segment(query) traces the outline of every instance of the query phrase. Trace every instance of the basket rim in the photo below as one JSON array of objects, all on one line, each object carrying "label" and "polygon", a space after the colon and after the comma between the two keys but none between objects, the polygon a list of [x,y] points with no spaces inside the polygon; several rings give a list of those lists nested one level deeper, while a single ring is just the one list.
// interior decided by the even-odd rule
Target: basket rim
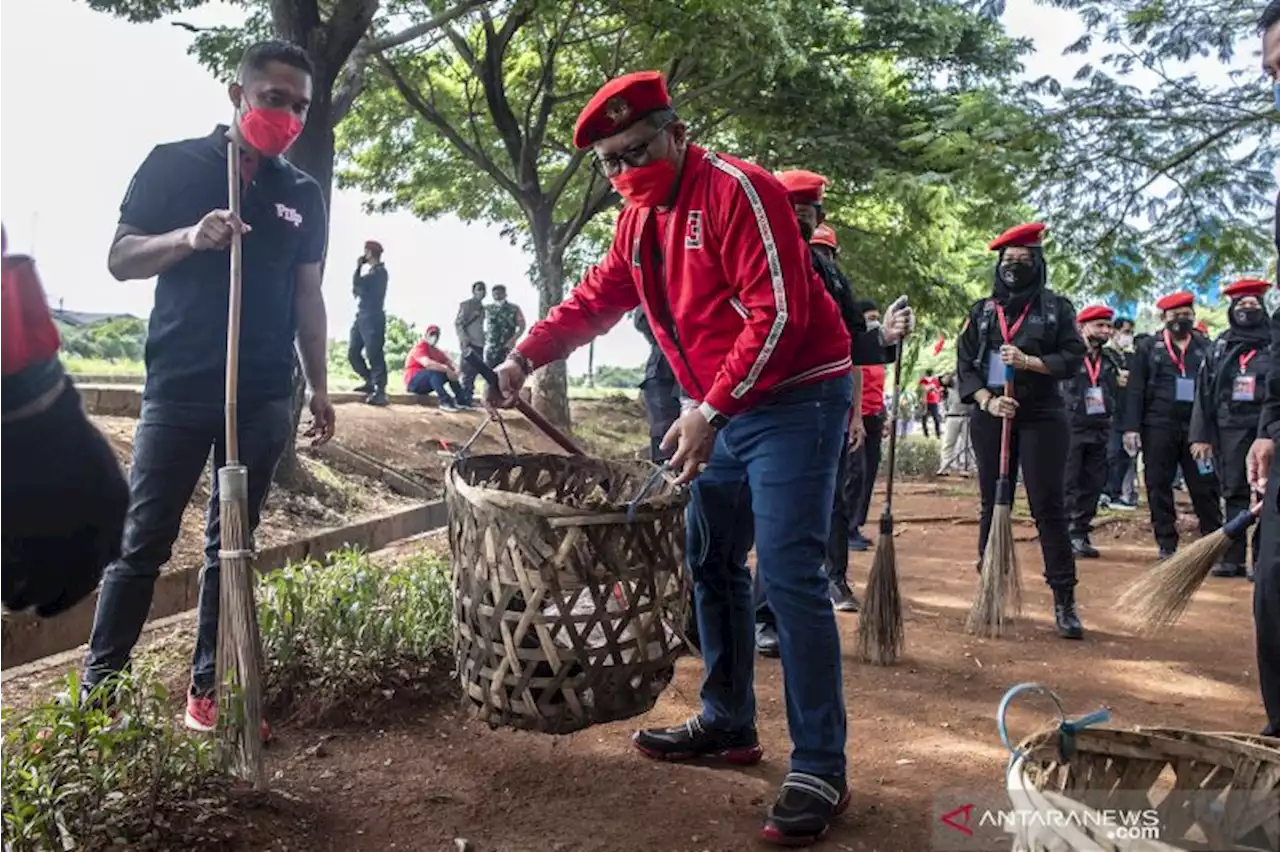
[{"label": "basket rim", "polygon": [[[1092,726],[1075,732],[1073,736],[1078,750],[1092,740],[1096,743],[1112,742],[1120,744],[1133,742],[1136,737],[1168,746],[1170,756],[1192,756],[1188,752],[1205,748],[1216,749],[1224,758],[1229,756],[1254,758],[1280,767],[1280,739],[1238,732],[1203,732],[1158,726],[1122,728],[1110,726]],[[1035,762],[1034,753],[1045,748],[1055,749],[1060,726],[1054,724],[1023,739],[1018,745],[1019,756]]]},{"label": "basket rim", "polygon": [[[538,459],[545,458],[570,459],[574,457],[549,453],[525,453],[521,454],[484,454],[455,459],[446,470],[446,484],[472,505],[487,504],[500,508],[517,508],[542,517],[576,518],[615,513],[628,510],[628,502],[610,502],[598,507],[586,508],[567,505],[559,501],[540,498],[517,492],[472,485],[461,476],[460,466],[476,459]],[[653,497],[648,497],[638,503],[635,508],[646,512],[684,510],[685,498],[676,492]],[[655,469],[651,462],[620,462],[585,456],[584,459],[592,463],[612,466],[630,464],[639,465],[646,464]]]}]

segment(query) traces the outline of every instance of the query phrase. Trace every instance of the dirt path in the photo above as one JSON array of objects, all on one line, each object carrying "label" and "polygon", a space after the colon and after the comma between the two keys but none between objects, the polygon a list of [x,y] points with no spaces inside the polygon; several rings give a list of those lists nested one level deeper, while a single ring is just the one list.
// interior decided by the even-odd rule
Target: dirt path
[{"label": "dirt path", "polygon": [[[1080,608],[1089,632],[1084,643],[1066,643],[1051,635],[1050,596],[1037,576],[1038,546],[1020,544],[1028,617],[1009,640],[974,640],[960,630],[974,585],[971,565],[976,529],[966,525],[906,523],[896,541],[908,609],[908,652],[900,666],[884,669],[860,665],[851,656],[858,618],[841,615],[853,809],[831,834],[826,849],[895,851],[928,849],[933,795],[958,788],[998,794],[1005,757],[992,717],[1007,687],[1031,679],[1053,687],[1073,714],[1112,706],[1117,725],[1168,725],[1206,730],[1256,730],[1262,726],[1252,654],[1249,585],[1244,581],[1211,580],[1176,633],[1159,641],[1130,636],[1109,608],[1120,586],[1155,554],[1146,539],[1129,535],[1121,548],[1107,541],[1108,557],[1081,565]],[[759,726],[767,760],[755,769],[733,771],[651,763],[632,751],[628,736],[635,726],[673,724],[696,712],[700,664],[692,657],[681,662],[676,679],[647,717],[557,738],[495,730],[468,720],[450,700],[405,724],[374,731],[347,731],[326,743],[324,758],[305,754],[323,732],[286,729],[271,758],[281,787],[309,802],[315,822],[305,848],[317,850],[454,850],[454,838],[467,838],[476,850],[614,850],[618,852],[752,849],[761,813],[785,771],[788,750],[779,662],[758,661]],[[974,512],[973,499],[925,493],[904,496],[902,517]],[[1012,729],[1025,735],[1051,719],[1047,704],[1033,702],[1011,715]],[[871,554],[857,554],[853,570],[861,588]]]},{"label": "dirt path", "polygon": [[[1008,686],[1032,679],[1055,689],[1073,715],[1109,705],[1119,726],[1166,725],[1205,730],[1259,730],[1263,724],[1256,684],[1248,582],[1211,579],[1173,635],[1151,640],[1130,635],[1110,609],[1118,589],[1155,555],[1142,516],[1111,526],[1096,538],[1105,558],[1081,563],[1080,608],[1088,633],[1083,643],[1062,642],[1051,634],[1050,597],[1038,576],[1039,548],[1032,540],[1018,545],[1027,596],[1027,617],[1006,640],[975,640],[960,629],[974,590],[975,525],[909,518],[977,518],[971,483],[917,484],[902,489],[896,545],[907,611],[907,658],[891,669],[861,665],[851,657],[858,616],[840,616],[849,725],[848,758],[854,805],[821,848],[894,852],[929,849],[933,795],[959,789],[998,794],[1005,757],[993,720],[996,705]],[[788,746],[779,662],[759,659],[756,670],[760,733],[767,760],[747,771],[652,763],[633,752],[628,739],[635,726],[676,724],[698,710],[699,661],[687,657],[655,709],[642,718],[559,737],[489,729],[460,711],[449,673],[441,672],[437,702],[405,709],[403,716],[376,729],[325,730],[282,726],[270,751],[270,769],[283,806],[252,812],[253,827],[238,848],[350,852],[401,850],[456,852],[455,838],[466,838],[475,852],[606,850],[613,852],[693,852],[763,848],[754,839],[761,815],[786,769]],[[153,639],[181,679],[190,629],[177,625]],[[1048,704],[1032,700],[1010,715],[1014,735],[1026,735],[1051,720]],[[399,545],[381,558],[448,546],[437,534]],[[860,591],[873,554],[854,554],[852,573]],[[41,688],[5,681],[6,704],[15,690],[28,696]],[[1035,527],[1020,523],[1017,536],[1030,539]]]}]

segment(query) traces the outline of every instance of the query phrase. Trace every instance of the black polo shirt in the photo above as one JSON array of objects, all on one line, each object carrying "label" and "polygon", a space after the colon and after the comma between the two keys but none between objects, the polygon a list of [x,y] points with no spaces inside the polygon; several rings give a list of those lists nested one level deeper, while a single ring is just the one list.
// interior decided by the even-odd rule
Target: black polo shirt
[{"label": "black polo shirt", "polygon": [[[312,177],[281,158],[263,160],[242,194],[242,217],[252,230],[243,237],[243,294],[240,343],[239,401],[251,403],[290,396],[292,389],[293,347],[296,329],[294,298],[298,266],[322,261],[326,243],[326,213],[319,185]],[[145,349],[146,375],[145,397],[159,400],[221,403],[224,395],[229,279],[229,250],[195,252],[159,275]],[[120,222],[152,236],[197,224],[208,212],[229,207],[227,176],[227,126],[218,126],[210,136],[155,146],[135,175],[121,205]]]}]

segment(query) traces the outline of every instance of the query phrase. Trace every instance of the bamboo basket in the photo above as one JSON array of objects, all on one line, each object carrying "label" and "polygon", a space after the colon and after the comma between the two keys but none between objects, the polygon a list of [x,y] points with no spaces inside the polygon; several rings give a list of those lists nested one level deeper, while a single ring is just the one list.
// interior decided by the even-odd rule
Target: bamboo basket
[{"label": "bamboo basket", "polygon": [[[1016,811],[1039,814],[1040,818],[1016,822],[1014,852],[1141,852],[1274,850],[1280,848],[1280,740],[1243,734],[1205,733],[1156,728],[1128,731],[1090,727],[1072,733],[1066,747],[1057,726],[1024,740],[1006,772],[1007,791]],[[1130,830],[1127,837],[1102,827],[1103,810],[1132,811],[1147,808],[1158,814],[1158,838]],[[1074,813],[1077,819],[1065,824],[1057,817]]]},{"label": "bamboo basket", "polygon": [[670,681],[681,649],[690,599],[683,564],[685,498],[663,480],[635,507],[629,505],[655,471],[650,464],[550,455],[476,456],[455,461],[445,476],[455,592],[455,653],[465,702],[487,723],[551,733],[567,733],[595,724],[629,717],[648,711]]}]

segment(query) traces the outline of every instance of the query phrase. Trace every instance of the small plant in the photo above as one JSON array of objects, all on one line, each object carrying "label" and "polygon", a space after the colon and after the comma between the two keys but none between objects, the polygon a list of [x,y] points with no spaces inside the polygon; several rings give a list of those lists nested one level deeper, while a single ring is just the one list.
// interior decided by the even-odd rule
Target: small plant
[{"label": "small plant", "polygon": [[[227,780],[217,766],[213,741],[190,737],[171,724],[169,693],[149,668],[139,668],[132,674],[121,675],[84,696],[76,674],[67,675],[65,698],[40,706],[20,716],[4,711],[0,772],[4,851],[193,848],[197,845],[185,839],[178,843],[173,833],[204,821],[195,811],[219,801]],[[112,697],[110,714],[103,707],[108,689]]]},{"label": "small plant", "polygon": [[897,447],[897,472],[902,475],[915,476],[934,476],[940,464],[940,453],[941,445],[938,440],[915,435],[900,438]]},{"label": "small plant", "polygon": [[415,556],[394,567],[373,566],[364,553],[345,551],[332,554],[325,565],[314,561],[291,565],[261,577],[258,593],[259,621],[264,651],[267,703],[276,713],[286,710],[312,718],[326,718],[353,709],[383,691],[419,681],[431,666],[435,655],[452,641],[452,591],[448,566],[433,556]]}]

